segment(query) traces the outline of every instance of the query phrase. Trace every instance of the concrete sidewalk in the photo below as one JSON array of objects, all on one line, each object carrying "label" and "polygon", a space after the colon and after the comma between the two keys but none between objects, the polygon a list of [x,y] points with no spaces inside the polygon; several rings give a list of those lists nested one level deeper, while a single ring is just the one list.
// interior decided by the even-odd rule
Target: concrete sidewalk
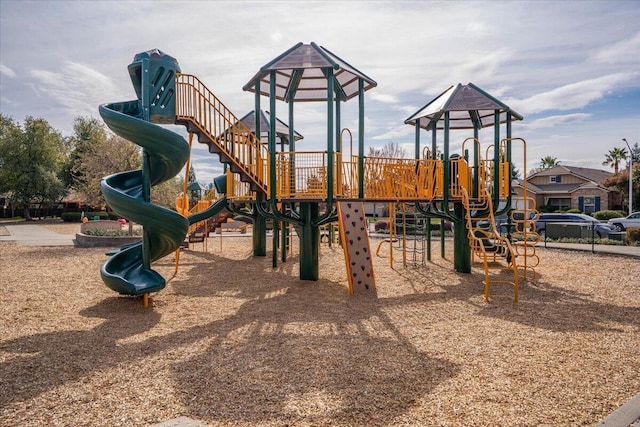
[{"label": "concrete sidewalk", "polygon": [[15,241],[26,246],[75,246],[75,235],[63,235],[52,231],[39,225],[21,222],[14,224],[5,223],[1,225],[8,231],[9,236],[0,236],[0,241]]},{"label": "concrete sidewalk", "polygon": [[540,242],[537,247],[555,249],[561,249],[587,252],[591,252],[594,254],[608,254],[626,256],[640,258],[640,246],[627,246],[609,245],[593,244],[565,243],[546,242],[546,247],[544,242]]}]

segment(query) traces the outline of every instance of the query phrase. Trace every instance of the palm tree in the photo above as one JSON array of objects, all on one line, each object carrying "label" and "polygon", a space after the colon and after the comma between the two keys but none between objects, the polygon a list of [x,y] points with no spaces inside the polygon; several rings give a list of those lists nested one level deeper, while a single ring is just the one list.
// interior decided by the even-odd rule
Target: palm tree
[{"label": "palm tree", "polygon": [[540,168],[544,170],[545,169],[549,169],[554,167],[559,166],[560,162],[556,157],[549,156],[545,156],[545,157],[540,159]]},{"label": "palm tree", "polygon": [[605,160],[602,164],[605,166],[612,166],[614,169],[614,173],[618,175],[619,169],[619,165],[622,160],[627,159],[628,155],[626,149],[624,148],[615,147],[615,148],[609,151],[605,156]]}]

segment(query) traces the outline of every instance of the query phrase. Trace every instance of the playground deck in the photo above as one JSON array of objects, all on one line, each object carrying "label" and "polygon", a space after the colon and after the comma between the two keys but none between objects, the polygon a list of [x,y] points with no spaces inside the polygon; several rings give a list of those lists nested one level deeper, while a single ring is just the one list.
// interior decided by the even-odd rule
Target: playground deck
[{"label": "playground deck", "polygon": [[[0,317],[3,333],[0,339],[0,425],[36,425],[55,421],[63,425],[121,425],[146,426],[183,415],[211,426],[224,425],[497,425],[593,425],[632,398],[640,387],[638,358],[640,306],[637,264],[624,257],[600,255],[596,264],[591,254],[542,249],[538,284],[522,284],[520,304],[511,304],[511,288],[496,286],[492,292],[494,303],[482,302],[482,271],[475,266],[472,274],[455,274],[450,267],[451,261],[437,258],[425,267],[388,268],[388,258],[375,258],[376,293],[349,296],[341,248],[321,246],[321,278],[318,282],[299,281],[295,256],[272,272],[269,257],[251,257],[250,237],[225,237],[222,253],[217,242],[210,242],[206,254],[198,250],[183,252],[180,270],[163,292],[152,295],[152,307],[143,310],[138,299],[118,296],[104,286],[95,270],[104,260],[104,250],[24,246],[2,241],[0,292],[4,302]],[[158,270],[169,279],[174,269],[171,255],[157,262]]]}]

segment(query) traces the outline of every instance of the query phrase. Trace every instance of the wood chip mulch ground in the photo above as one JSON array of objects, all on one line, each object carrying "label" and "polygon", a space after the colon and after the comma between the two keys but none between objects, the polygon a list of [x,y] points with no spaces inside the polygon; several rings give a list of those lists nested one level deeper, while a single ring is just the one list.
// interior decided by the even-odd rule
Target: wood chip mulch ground
[{"label": "wood chip mulch ground", "polygon": [[[371,294],[348,296],[343,253],[338,246],[322,246],[319,282],[299,281],[297,255],[273,269],[271,257],[252,257],[250,237],[223,237],[221,251],[219,237],[208,240],[206,253],[201,243],[182,253],[179,272],[175,275],[172,255],[153,264],[170,281],[164,290],[152,296],[152,307],[144,309],[140,299],[117,295],[103,285],[99,273],[105,248],[27,247],[11,242],[0,242],[0,426],[146,426],[183,415],[216,426],[591,426],[640,392],[640,261],[630,258],[542,249],[537,282],[521,284],[519,304],[513,304],[510,286],[495,285],[490,303],[483,302],[482,272],[476,264],[471,275],[454,273],[449,246],[443,260],[435,243],[433,261],[423,265],[402,267],[401,253],[395,252],[395,268],[389,268],[389,249],[384,247],[375,262],[377,291]],[[61,223],[54,231],[70,235]]]}]

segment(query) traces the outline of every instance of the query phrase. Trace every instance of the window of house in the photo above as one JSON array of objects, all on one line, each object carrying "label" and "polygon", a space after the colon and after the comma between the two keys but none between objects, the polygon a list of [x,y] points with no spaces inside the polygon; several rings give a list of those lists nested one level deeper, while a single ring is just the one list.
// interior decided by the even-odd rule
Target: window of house
[{"label": "window of house", "polygon": [[550,183],[561,183],[561,176],[550,176]]},{"label": "window of house", "polygon": [[584,196],[583,201],[583,206],[581,209],[585,212],[589,213],[597,211],[596,210],[595,197],[593,196]]},{"label": "window of house", "polygon": [[550,198],[548,201],[548,205],[552,207],[554,211],[555,210],[565,210],[570,208],[571,206],[571,199],[569,198]]}]

